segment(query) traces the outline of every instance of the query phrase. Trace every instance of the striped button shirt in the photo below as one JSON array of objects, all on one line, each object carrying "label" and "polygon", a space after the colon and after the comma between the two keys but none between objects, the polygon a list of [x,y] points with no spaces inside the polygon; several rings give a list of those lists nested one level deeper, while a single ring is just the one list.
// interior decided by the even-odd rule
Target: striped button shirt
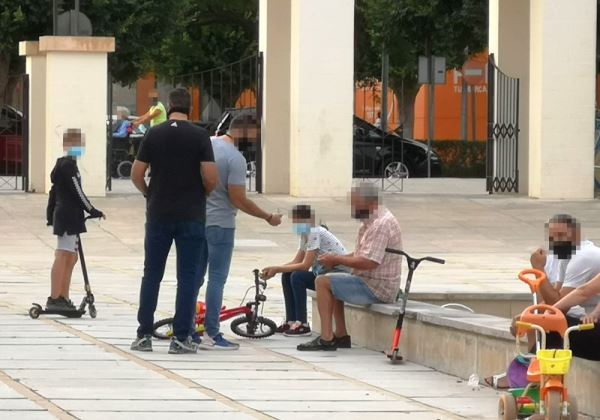
[{"label": "striped button shirt", "polygon": [[363,222],[359,230],[354,255],[366,258],[379,264],[376,268],[369,270],[362,270],[354,269],[353,274],[362,278],[375,297],[385,303],[394,302],[400,285],[401,265],[401,256],[384,252],[386,248],[402,249],[401,232],[399,222],[391,212],[383,207],[379,207],[376,213],[369,219]]}]

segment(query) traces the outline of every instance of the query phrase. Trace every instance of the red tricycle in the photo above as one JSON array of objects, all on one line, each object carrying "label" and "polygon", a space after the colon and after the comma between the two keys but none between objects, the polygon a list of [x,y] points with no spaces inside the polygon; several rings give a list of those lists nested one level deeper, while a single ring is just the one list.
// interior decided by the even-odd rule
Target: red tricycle
[{"label": "red tricycle", "polygon": [[[231,330],[239,336],[256,339],[269,337],[275,333],[277,327],[275,322],[262,316],[261,304],[267,300],[264,292],[267,283],[259,278],[259,269],[253,270],[254,278],[254,285],[248,288],[240,306],[235,308],[228,309],[224,307],[221,308],[219,320],[223,321],[242,314],[231,323]],[[173,324],[174,318],[170,317],[156,322],[153,326],[153,337],[160,339],[170,339],[173,334]],[[195,319],[196,333],[202,335],[204,331],[204,323],[206,308],[205,304],[199,301],[196,305],[196,315]],[[255,299],[244,304],[245,297],[253,287],[255,290]]]}]

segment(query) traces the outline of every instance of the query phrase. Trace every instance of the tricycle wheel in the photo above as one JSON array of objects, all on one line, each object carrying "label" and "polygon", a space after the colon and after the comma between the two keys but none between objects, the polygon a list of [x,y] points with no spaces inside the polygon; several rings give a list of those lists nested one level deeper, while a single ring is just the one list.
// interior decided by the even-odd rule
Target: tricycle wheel
[{"label": "tricycle wheel", "polygon": [[546,395],[544,403],[546,415],[546,420],[561,420],[562,405],[561,402],[561,392],[557,390],[550,390]]},{"label": "tricycle wheel", "polygon": [[29,311],[29,315],[32,319],[36,319],[39,317],[40,313],[40,309],[36,306],[32,306]]},{"label": "tricycle wheel", "polygon": [[577,400],[575,396],[569,396],[568,399],[568,408],[569,416],[565,419],[572,420],[577,420],[578,418],[578,407]]},{"label": "tricycle wheel", "polygon": [[232,321],[231,326],[231,330],[236,334],[243,337],[255,339],[265,338],[274,334],[277,328],[275,322],[267,318],[261,317],[257,317],[255,322],[249,316],[241,316]]},{"label": "tricycle wheel", "polygon": [[500,396],[498,408],[498,418],[501,420],[514,420],[518,418],[517,406],[516,401],[513,395],[505,393]]}]

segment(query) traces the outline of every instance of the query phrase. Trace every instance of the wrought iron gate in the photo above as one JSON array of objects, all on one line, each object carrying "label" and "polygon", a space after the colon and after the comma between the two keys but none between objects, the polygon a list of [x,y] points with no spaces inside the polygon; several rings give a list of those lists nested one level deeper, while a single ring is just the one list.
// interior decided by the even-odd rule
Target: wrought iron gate
[{"label": "wrought iron gate", "polygon": [[0,190],[19,190],[26,191],[28,187],[28,172],[29,138],[28,134],[29,110],[29,79],[27,74],[9,77],[8,83],[5,91],[0,93]]},{"label": "wrought iron gate", "polygon": [[223,66],[195,73],[179,75],[173,78],[173,85],[187,87],[192,95],[192,120],[208,129],[212,136],[227,111],[234,117],[239,115],[243,118],[244,124],[242,137],[238,139],[238,148],[245,158],[248,164],[247,173],[247,182],[248,190],[260,192],[262,183],[261,176],[262,171],[261,129],[263,90],[263,55],[261,51],[256,54]]},{"label": "wrought iron gate", "polygon": [[518,192],[519,173],[518,168],[519,110],[519,79],[508,76],[499,69],[494,60],[494,55],[490,54],[488,61],[488,129],[486,175],[486,190],[491,194],[495,192]]}]

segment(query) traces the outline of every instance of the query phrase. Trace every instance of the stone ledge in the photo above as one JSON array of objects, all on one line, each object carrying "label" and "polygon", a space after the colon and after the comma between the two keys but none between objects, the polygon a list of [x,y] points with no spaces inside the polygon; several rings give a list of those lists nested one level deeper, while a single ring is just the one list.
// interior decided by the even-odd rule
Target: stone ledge
[{"label": "stone ledge", "polygon": [[[405,359],[440,371],[466,379],[473,373],[477,373],[481,378],[504,371],[516,354],[515,341],[508,331],[510,319],[445,308],[421,302],[409,301],[405,317],[400,345],[401,353]],[[353,343],[378,351],[387,350],[390,345],[398,314],[399,304],[379,304],[364,306],[346,304],[346,324]],[[597,391],[600,387],[600,363],[581,359],[573,358],[568,378],[568,386],[575,390],[581,412],[588,415],[600,416],[600,401],[597,397]],[[320,322],[316,305],[316,299],[313,299],[313,313],[312,326],[315,331],[320,331]],[[310,296],[314,297],[316,293],[308,291]]]}]

